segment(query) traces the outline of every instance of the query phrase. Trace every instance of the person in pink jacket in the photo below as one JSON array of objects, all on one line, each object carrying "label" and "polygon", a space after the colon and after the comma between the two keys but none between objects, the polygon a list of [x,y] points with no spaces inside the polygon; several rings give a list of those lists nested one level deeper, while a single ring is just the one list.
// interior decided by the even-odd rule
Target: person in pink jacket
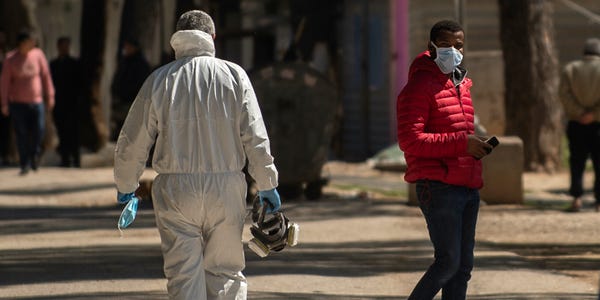
[{"label": "person in pink jacket", "polygon": [[435,260],[413,290],[409,299],[432,299],[442,289],[442,299],[465,299],[467,287],[473,265],[474,237],[480,199],[479,190],[483,185],[481,160],[493,147],[484,142],[484,138],[475,135],[474,124],[474,110],[470,94],[471,80],[466,76],[467,72],[461,65],[465,37],[463,28],[455,21],[440,21],[432,27],[427,51],[419,54],[410,67],[408,82],[399,95],[397,101],[398,140],[400,148],[404,151],[407,163],[405,180],[416,185],[417,195],[420,207],[427,223],[430,239],[435,249]]},{"label": "person in pink jacket", "polygon": [[28,173],[30,169],[37,170],[45,126],[45,110],[52,110],[54,103],[54,88],[47,60],[41,49],[35,47],[35,42],[30,31],[21,31],[17,37],[17,49],[9,52],[4,62],[0,77],[1,105],[2,114],[6,116],[11,115],[16,133],[17,146],[19,154],[20,174],[24,175]]}]

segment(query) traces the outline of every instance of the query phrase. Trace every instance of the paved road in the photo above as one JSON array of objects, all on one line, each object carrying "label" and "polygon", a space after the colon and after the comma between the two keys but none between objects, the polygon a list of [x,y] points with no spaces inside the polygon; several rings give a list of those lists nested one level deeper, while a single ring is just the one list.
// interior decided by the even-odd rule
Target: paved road
[{"label": "paved road", "polygon": [[[134,225],[121,236],[115,227],[120,210],[114,203],[114,191],[111,168],[64,169],[44,168],[26,177],[17,177],[17,169],[0,169],[0,299],[166,299],[159,242],[151,207],[142,208]],[[393,188],[393,182],[398,182],[398,189],[402,191],[401,175],[371,171],[364,166],[337,163],[325,168],[332,181],[323,199],[317,202],[298,200],[285,203],[286,214],[301,225],[301,245],[262,259],[247,251],[246,273],[250,286],[249,299],[404,299],[431,261],[432,252],[423,220],[418,208],[407,206],[405,196],[381,192]],[[567,214],[559,210],[569,201],[564,192],[565,173],[552,176],[525,176],[527,206],[482,206],[477,237],[476,264],[469,290],[469,299],[597,299],[600,267],[600,216],[587,207],[581,214]],[[248,229],[243,240],[249,240]]]}]

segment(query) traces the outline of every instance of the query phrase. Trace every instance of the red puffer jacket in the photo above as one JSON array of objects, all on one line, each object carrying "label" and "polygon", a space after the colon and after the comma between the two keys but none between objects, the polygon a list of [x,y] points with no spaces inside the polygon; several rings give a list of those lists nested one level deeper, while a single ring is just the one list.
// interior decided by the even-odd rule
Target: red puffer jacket
[{"label": "red puffer jacket", "polygon": [[470,94],[471,80],[465,76],[458,86],[459,94],[450,78],[441,72],[435,63],[430,57],[429,50],[420,54],[413,62],[410,68],[408,82],[399,95],[397,101],[398,144],[404,152],[408,167],[404,179],[409,182],[414,182],[420,179],[435,180],[454,185],[464,186],[477,189],[483,186],[481,161],[477,160],[467,153],[467,134],[474,134],[474,111]]}]

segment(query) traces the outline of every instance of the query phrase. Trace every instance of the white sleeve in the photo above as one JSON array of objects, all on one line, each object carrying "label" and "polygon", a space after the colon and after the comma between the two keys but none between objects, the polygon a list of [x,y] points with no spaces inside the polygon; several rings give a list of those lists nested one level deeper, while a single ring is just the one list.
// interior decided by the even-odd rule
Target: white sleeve
[{"label": "white sleeve", "polygon": [[240,129],[243,146],[248,159],[248,170],[253,179],[256,181],[258,190],[262,191],[272,189],[278,187],[278,173],[274,163],[274,159],[270,152],[270,144],[266,129],[254,90],[246,73],[242,71],[240,75],[241,83],[243,91],[242,109],[240,123]]},{"label": "white sleeve", "polygon": [[145,168],[149,152],[155,141],[157,134],[157,120],[156,113],[152,104],[151,95],[152,81],[149,77],[140,90],[129,111],[118,138],[114,158],[114,178],[118,191],[124,193],[134,192],[137,188],[139,179]]}]

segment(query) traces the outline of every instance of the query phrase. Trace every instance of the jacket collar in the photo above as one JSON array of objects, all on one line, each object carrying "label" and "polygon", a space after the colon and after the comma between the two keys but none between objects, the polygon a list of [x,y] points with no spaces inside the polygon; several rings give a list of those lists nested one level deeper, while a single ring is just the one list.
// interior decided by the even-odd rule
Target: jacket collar
[{"label": "jacket collar", "polygon": [[443,82],[447,81],[449,79],[448,75],[442,73],[439,68],[431,57],[429,51],[424,51],[417,56],[414,60],[410,67],[409,76],[411,76],[415,73],[419,71],[425,71],[430,73]]},{"label": "jacket collar", "polygon": [[430,51],[426,50],[418,55],[413,62],[410,67],[409,73],[409,77],[413,75],[416,72],[421,71],[425,71],[431,73],[435,78],[441,82],[447,82],[449,79],[456,85],[460,84],[463,81],[467,74],[467,70],[460,66],[453,72],[452,76],[442,73],[438,66],[431,57]]},{"label": "jacket collar", "polygon": [[209,34],[199,30],[181,30],[174,33],[171,38],[170,43],[175,52],[176,59],[189,56],[208,56],[215,57],[215,48],[212,36]]}]

